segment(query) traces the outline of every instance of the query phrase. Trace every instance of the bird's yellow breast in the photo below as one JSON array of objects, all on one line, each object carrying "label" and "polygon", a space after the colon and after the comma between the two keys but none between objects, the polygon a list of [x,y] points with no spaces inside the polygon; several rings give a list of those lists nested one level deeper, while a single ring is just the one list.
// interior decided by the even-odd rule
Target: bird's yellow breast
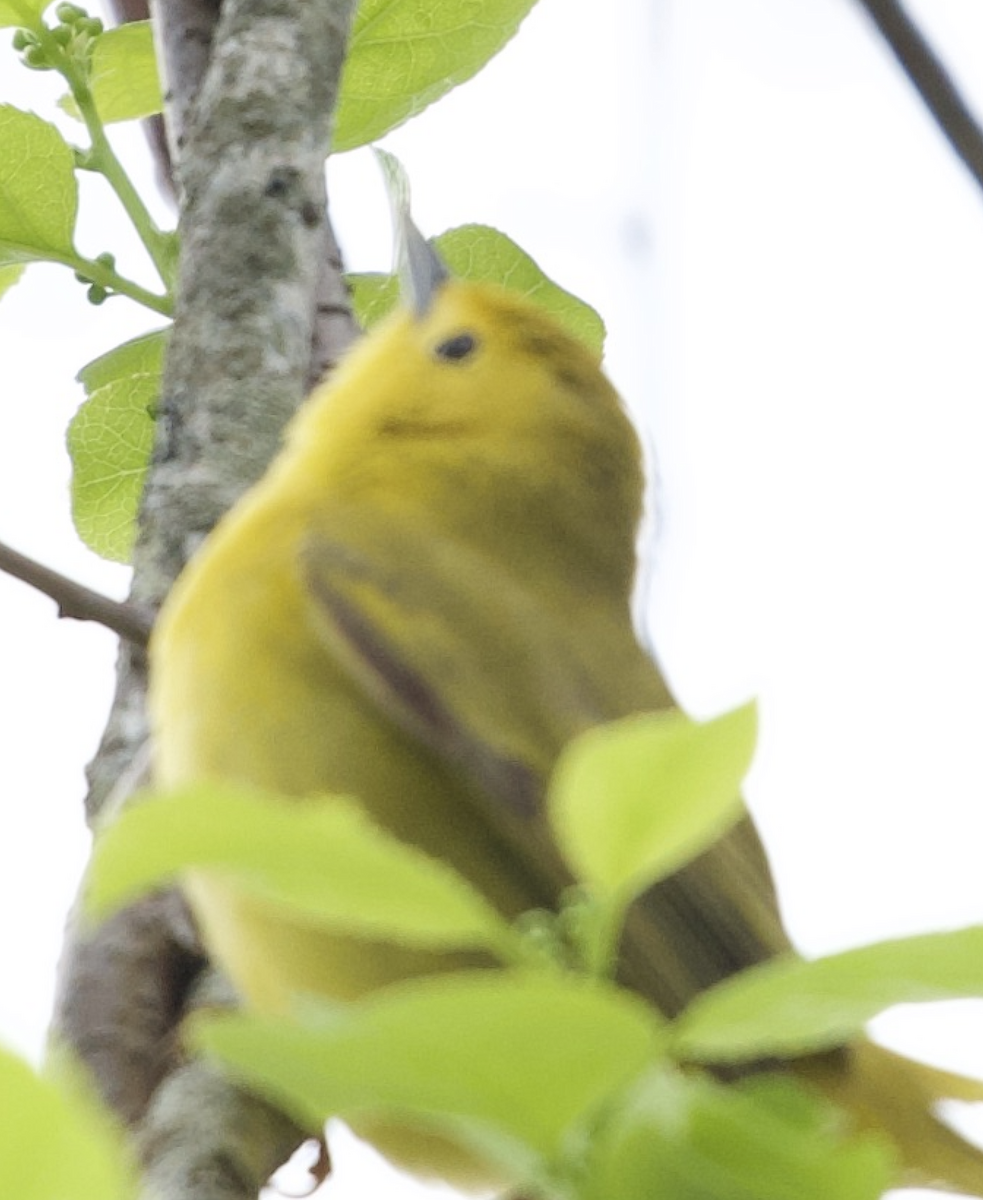
[{"label": "bird's yellow breast", "polygon": [[[171,787],[213,779],[299,798],[335,793],[357,796],[377,820],[396,835],[457,866],[506,911],[514,914],[533,904],[518,870],[503,864],[476,835],[459,779],[424,747],[395,727],[350,679],[326,649],[313,626],[311,599],[302,575],[301,544],[318,522],[318,512],[289,489],[279,496],[276,479],[263,482],[222,522],[178,583],[163,611],[153,638],[150,703],[155,737],[155,771],[160,786]],[[384,953],[362,941],[289,925],[218,877],[198,875],[188,887],[206,939],[250,1001],[265,1009],[284,1009],[296,993],[312,991],[344,999],[408,975],[461,964],[461,957],[443,959],[386,945]]]}]

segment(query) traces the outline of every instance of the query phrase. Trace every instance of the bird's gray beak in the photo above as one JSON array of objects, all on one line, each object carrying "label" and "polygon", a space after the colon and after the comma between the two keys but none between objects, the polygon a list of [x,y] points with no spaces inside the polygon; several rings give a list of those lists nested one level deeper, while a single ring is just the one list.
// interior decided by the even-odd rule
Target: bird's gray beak
[{"label": "bird's gray beak", "polygon": [[410,215],[410,189],[408,177],[400,161],[394,155],[375,147],[374,152],[383,175],[392,213],[396,247],[395,256],[403,300],[417,318],[422,318],[427,314],[440,287],[450,276],[446,266],[415,225]]},{"label": "bird's gray beak", "polygon": [[398,224],[399,247],[398,254],[398,268],[403,299],[417,317],[421,318],[426,315],[441,285],[451,277],[447,267],[413,222],[405,210],[400,214]]}]

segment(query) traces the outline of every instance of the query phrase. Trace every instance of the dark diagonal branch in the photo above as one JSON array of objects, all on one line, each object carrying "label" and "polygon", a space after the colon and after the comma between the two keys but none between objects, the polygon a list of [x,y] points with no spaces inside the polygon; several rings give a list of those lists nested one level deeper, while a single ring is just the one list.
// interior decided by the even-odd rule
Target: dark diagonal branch
[{"label": "dark diagonal branch", "polygon": [[979,186],[983,189],[983,130],[961,95],[950,75],[922,33],[898,0],[858,0],[871,17],[953,148],[971,173]]},{"label": "dark diagonal branch", "polygon": [[18,579],[46,595],[57,604],[59,617],[93,621],[103,625],[134,645],[145,647],[149,638],[152,622],[152,615],[135,604],[115,601],[74,581],[22,554],[0,541],[0,571]]}]

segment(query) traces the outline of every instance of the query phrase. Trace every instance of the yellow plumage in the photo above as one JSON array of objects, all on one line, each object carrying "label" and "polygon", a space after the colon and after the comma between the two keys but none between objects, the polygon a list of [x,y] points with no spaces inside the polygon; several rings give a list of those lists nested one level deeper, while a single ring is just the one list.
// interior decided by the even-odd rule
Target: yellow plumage
[{"label": "yellow plumage", "polygon": [[[385,827],[456,866],[508,914],[551,903],[569,880],[537,808],[559,749],[592,724],[673,703],[659,674],[634,637],[629,611],[643,483],[637,439],[595,357],[532,306],[494,287],[445,281],[418,312],[402,312],[363,341],[294,419],[283,450],[265,477],[220,524],[174,588],[153,638],[151,695],[158,780],[164,787],[215,778],[297,796],[336,791],[357,795]],[[703,987],[787,947],[763,854],[748,820],[716,846],[644,899],[632,916],[625,941],[623,977],[672,1015]],[[207,942],[251,1003],[281,1011],[299,990],[347,998],[408,974],[460,962],[291,925],[217,879],[199,875],[190,890]],[[983,1194],[983,1168],[973,1152],[928,1119],[919,1096],[914,1131],[901,1130],[907,1161]],[[402,1162],[461,1181],[469,1167],[426,1142],[383,1139],[385,1150]],[[852,1072],[845,1057],[816,1064],[825,1086],[850,1100]],[[864,1078],[897,1061],[864,1047]]]}]

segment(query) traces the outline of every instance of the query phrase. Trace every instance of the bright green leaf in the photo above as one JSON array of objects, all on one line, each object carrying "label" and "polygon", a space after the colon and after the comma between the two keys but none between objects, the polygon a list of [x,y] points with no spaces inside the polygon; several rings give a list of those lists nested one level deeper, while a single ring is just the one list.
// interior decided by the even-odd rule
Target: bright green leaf
[{"label": "bright green leaf", "polygon": [[623,1110],[618,1112],[595,1140],[583,1193],[584,1200],[766,1200],[877,1200],[896,1178],[888,1147],[872,1137],[848,1140],[838,1127],[837,1114],[825,1103],[787,1079],[763,1079],[741,1087],[719,1085],[707,1077],[660,1071],[647,1076]]},{"label": "bright green leaf", "polygon": [[122,379],[137,378],[152,372],[161,364],[169,330],[165,329],[148,333],[118,346],[88,363],[79,370],[77,378],[89,396],[101,389]]},{"label": "bright green leaf", "polygon": [[355,15],[341,87],[333,140],[333,150],[344,151],[373,141],[416,114],[457,85],[474,76],[513,36],[536,0],[429,0],[425,5],[416,0],[362,0]]},{"label": "bright green leaf", "polygon": [[[488,226],[468,225],[450,230],[434,239],[434,245],[453,274],[462,279],[495,283],[518,292],[544,308],[570,333],[599,354],[603,347],[605,332],[603,321],[594,309],[549,279],[529,255],[504,234]],[[370,328],[389,313],[399,300],[399,288],[394,276],[377,274],[351,276],[355,314],[364,328]]]},{"label": "bright green leaf", "polygon": [[154,407],[158,400],[167,330],[154,332],[120,345],[83,368],[78,376],[88,396],[68,427],[67,442],[73,466],[71,490],[73,517],[80,536],[95,552],[115,561],[127,561],[132,547],[137,512],[154,434]]},{"label": "bright green leaf", "polygon": [[18,282],[22,275],[24,270],[24,264],[13,264],[0,267],[0,298],[13,286]]},{"label": "bright green leaf", "polygon": [[891,1005],[983,996],[983,925],[954,932],[924,935],[878,943],[812,961],[789,956],[748,969],[700,995],[677,1021],[675,1042],[678,1053],[686,1058],[716,1062],[802,1055],[845,1042],[860,1032],[870,1018]]},{"label": "bright green leaf", "polygon": [[350,296],[355,316],[363,330],[369,330],[391,312],[398,302],[399,296],[399,288],[396,276],[379,273],[349,274],[346,279],[350,289]]},{"label": "bright green leaf", "polygon": [[132,1194],[122,1142],[104,1112],[38,1074],[11,1053],[0,1049],[0,1111],[5,1115],[0,1134],[0,1195],[21,1200],[119,1200]]},{"label": "bright green leaf", "polygon": [[40,15],[48,5],[51,0],[0,0],[0,28],[7,27],[20,27],[36,29],[40,22]]},{"label": "bright green leaf", "polygon": [[756,728],[755,706],[748,705],[710,721],[698,724],[677,711],[640,714],[588,730],[565,748],[552,775],[547,804],[560,849],[580,879],[602,894],[634,895],[683,866],[725,832],[743,813],[739,790],[753,754]]},{"label": "bright green leaf", "polygon": [[[151,24],[147,21],[133,21],[107,30],[96,39],[91,65],[90,88],[100,118],[104,124],[143,118],[160,113],[164,107]],[[78,121],[82,118],[72,94],[65,94],[58,103],[61,109]]]},{"label": "bright green leaf", "polygon": [[562,327],[600,354],[603,347],[605,334],[603,321],[595,310],[548,278],[529,255],[504,234],[488,226],[472,224],[449,230],[436,239],[436,247],[453,274],[470,280],[496,282],[527,297],[549,312]]},{"label": "bright green leaf", "polygon": [[73,254],[72,240],[77,210],[77,189],[72,151],[55,127],[35,115],[7,105],[0,105],[0,265],[40,260],[59,260]]},{"label": "bright green leaf", "polygon": [[397,1113],[454,1128],[463,1139],[493,1153],[507,1145],[506,1161],[516,1165],[529,1151],[551,1160],[571,1132],[659,1053],[660,1037],[653,1012],[629,993],[566,976],[480,971],[412,980],[378,991],[355,1006],[303,1009],[298,1022],[237,1016],[200,1025],[195,1039],[253,1087],[315,1125],[330,1113],[343,1115],[357,1127],[361,1114]]},{"label": "bright green leaf", "polygon": [[469,883],[446,865],[390,835],[371,822],[357,803],[343,796],[299,801],[234,789],[204,786],[140,802],[127,809],[98,839],[89,876],[87,909],[98,916],[189,868],[219,868],[241,888],[308,924],[430,948],[492,945],[511,936],[506,923]]},{"label": "bright green leaf", "polygon": [[162,111],[163,104],[150,21],[137,21],[106,30],[96,41],[93,52],[90,85],[96,106],[103,123],[110,123],[147,117]]}]

